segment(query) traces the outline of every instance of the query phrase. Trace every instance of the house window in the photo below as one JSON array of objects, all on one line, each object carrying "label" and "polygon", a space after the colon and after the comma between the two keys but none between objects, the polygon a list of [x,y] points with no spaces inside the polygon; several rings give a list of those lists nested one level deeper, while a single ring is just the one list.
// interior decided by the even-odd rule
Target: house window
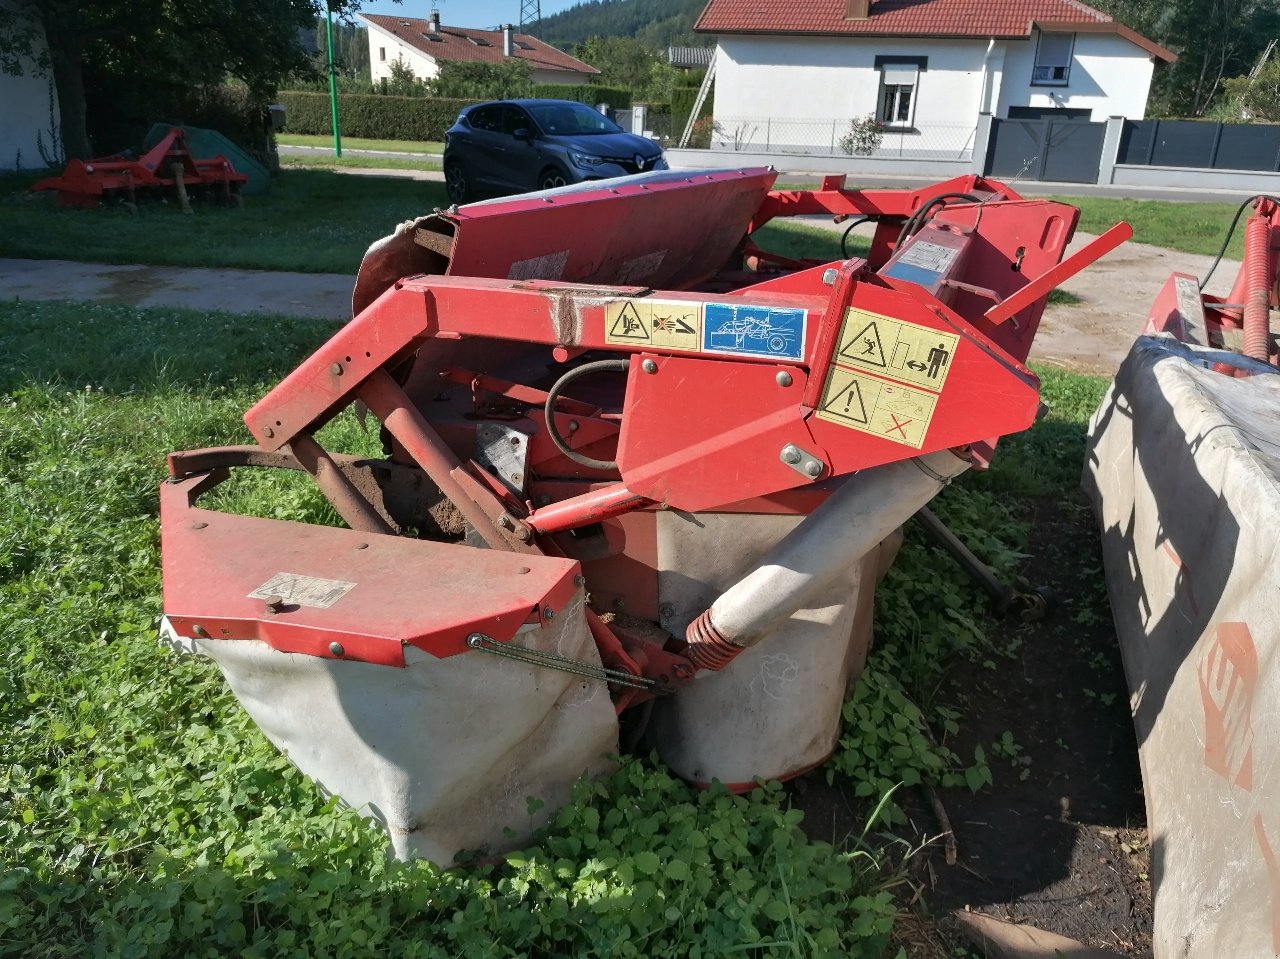
[{"label": "house window", "polygon": [[386,62],[386,52],[385,47],[379,47],[379,58],[381,62]]},{"label": "house window", "polygon": [[1067,33],[1041,33],[1039,37],[1032,81],[1033,85],[1054,85],[1063,86],[1068,85],[1075,35]]},{"label": "house window", "polygon": [[876,119],[886,125],[899,128],[913,127],[918,94],[920,73],[927,68],[927,57],[898,57],[882,56],[875,59],[875,68],[880,71],[880,82],[876,113]]}]

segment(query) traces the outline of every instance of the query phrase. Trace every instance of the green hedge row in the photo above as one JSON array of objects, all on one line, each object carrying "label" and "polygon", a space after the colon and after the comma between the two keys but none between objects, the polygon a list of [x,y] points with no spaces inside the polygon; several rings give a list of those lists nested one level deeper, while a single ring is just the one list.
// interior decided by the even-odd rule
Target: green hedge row
[{"label": "green hedge row", "polygon": [[[339,95],[340,124],[342,133],[351,137],[383,139],[441,141],[462,108],[480,100],[354,95]],[[327,94],[310,92],[286,91],[278,94],[277,101],[286,108],[286,129],[288,133],[319,135],[332,134],[330,102]]]},{"label": "green hedge row", "polygon": [[594,107],[601,103],[607,103],[612,109],[628,109],[632,104],[631,92],[623,89],[591,84],[575,85],[568,85],[544,83],[534,83],[531,96],[538,98],[575,100]]},{"label": "green hedge row", "polygon": [[[673,87],[671,102],[671,119],[673,136],[679,137],[683,131],[696,99],[700,87]],[[705,117],[711,114],[713,102],[712,90],[707,95],[697,119]]]}]

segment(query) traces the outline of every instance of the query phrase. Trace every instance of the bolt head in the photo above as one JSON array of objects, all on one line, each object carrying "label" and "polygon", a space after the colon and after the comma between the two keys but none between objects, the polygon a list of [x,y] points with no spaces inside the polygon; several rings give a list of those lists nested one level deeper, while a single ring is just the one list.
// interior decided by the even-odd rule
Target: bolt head
[{"label": "bolt head", "polygon": [[207,638],[209,635],[208,631],[201,625],[198,624],[193,626],[192,631],[195,636],[202,638]]},{"label": "bolt head", "polygon": [[822,275],[822,282],[826,285],[834,285],[837,274],[837,270],[833,268],[829,268],[824,271]]},{"label": "bolt head", "polygon": [[341,364],[337,362],[331,364],[330,370],[333,375],[338,376],[342,375],[343,371],[343,368]]},{"label": "bolt head", "polygon": [[554,608],[549,607],[545,607],[543,610],[543,617],[548,620],[554,619],[555,614]]},{"label": "bolt head", "polygon": [[658,368],[656,362],[651,359],[647,359],[642,362],[642,368],[645,373],[650,374],[656,373]]},{"label": "bolt head", "polygon": [[345,650],[342,644],[336,641],[330,643],[328,648],[331,654],[336,657],[340,657],[345,654]]},{"label": "bolt head", "polygon": [[263,433],[268,439],[274,437],[275,433],[274,429],[269,426],[264,428]]},{"label": "bolt head", "polygon": [[789,387],[793,381],[792,375],[786,371],[779,371],[776,375],[775,380],[780,387]]},{"label": "bolt head", "polygon": [[812,477],[818,477],[823,471],[823,464],[817,461],[810,461],[805,465],[804,470],[806,474]]},{"label": "bolt head", "polygon": [[276,594],[265,596],[264,603],[268,612],[273,613],[278,611],[283,607],[284,603],[283,596]]},{"label": "bolt head", "polygon": [[476,632],[469,635],[466,641],[467,645],[472,648],[477,648],[481,646],[487,638],[484,634]]},{"label": "bolt head", "polygon": [[782,458],[785,463],[792,465],[798,465],[801,461],[802,455],[798,449],[793,446],[789,446],[783,449]]}]

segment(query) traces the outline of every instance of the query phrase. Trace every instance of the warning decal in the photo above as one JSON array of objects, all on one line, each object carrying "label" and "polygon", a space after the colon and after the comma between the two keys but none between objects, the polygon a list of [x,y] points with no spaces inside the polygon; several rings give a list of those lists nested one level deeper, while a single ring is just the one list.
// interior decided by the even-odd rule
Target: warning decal
[{"label": "warning decal", "polygon": [[959,339],[955,334],[941,332],[919,325],[856,309],[848,309],[842,328],[835,362],[855,369],[863,367],[932,391],[940,391],[945,383]]},{"label": "warning decal", "polygon": [[657,300],[635,299],[610,302],[605,305],[605,341],[610,344],[651,346],[674,350],[695,351],[699,349],[701,329],[701,304]]},{"label": "warning decal", "polygon": [[832,365],[816,416],[832,423],[875,435],[916,448],[922,447],[937,401],[936,395],[890,383]]},{"label": "warning decal", "polygon": [[959,340],[956,334],[937,331],[928,327],[861,310],[847,310],[816,415],[819,419],[921,449],[942,389],[949,374]]},{"label": "warning decal", "polygon": [[355,587],[355,583],[327,579],[299,574],[279,572],[249,594],[248,598],[266,599],[278,595],[284,604],[320,608],[329,608]]}]

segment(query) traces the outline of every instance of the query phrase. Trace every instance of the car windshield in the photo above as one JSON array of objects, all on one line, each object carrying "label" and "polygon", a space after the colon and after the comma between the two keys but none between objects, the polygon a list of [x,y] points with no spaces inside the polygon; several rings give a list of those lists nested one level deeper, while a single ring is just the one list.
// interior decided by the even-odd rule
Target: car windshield
[{"label": "car windshield", "polygon": [[579,135],[610,134],[623,132],[620,127],[598,112],[585,105],[567,103],[529,104],[528,110],[545,133],[552,135]]}]

